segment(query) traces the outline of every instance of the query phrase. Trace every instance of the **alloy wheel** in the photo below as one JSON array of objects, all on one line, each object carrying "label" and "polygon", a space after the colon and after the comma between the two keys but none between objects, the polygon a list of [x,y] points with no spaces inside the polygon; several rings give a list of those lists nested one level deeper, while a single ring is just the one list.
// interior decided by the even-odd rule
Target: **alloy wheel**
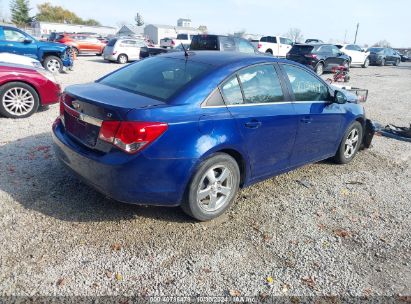
[{"label": "alloy wheel", "polygon": [[203,176],[199,185],[197,193],[197,200],[198,204],[204,211],[209,212],[213,212],[221,208],[226,204],[230,197],[230,195],[234,188],[233,183],[233,174],[230,169],[223,165],[218,165],[209,169]]},{"label": "alloy wheel", "polygon": [[344,150],[344,154],[345,158],[349,159],[350,158],[355,154],[359,141],[359,133],[358,129],[354,128],[355,129],[352,129],[347,138],[345,142]]},{"label": "alloy wheel", "polygon": [[323,64],[320,63],[320,65],[319,63],[316,69],[317,76],[318,75],[322,75],[323,73]]},{"label": "alloy wheel", "polygon": [[15,116],[22,116],[27,114],[32,111],[35,103],[34,97],[31,92],[24,88],[19,87],[15,87],[6,91],[3,96],[2,101],[3,106],[6,111],[11,114]]}]

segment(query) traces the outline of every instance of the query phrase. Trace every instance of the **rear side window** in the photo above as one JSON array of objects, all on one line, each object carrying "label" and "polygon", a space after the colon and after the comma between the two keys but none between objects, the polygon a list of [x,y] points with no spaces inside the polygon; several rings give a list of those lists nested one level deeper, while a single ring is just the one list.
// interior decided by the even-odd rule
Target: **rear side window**
[{"label": "rear side window", "polygon": [[327,86],[317,78],[313,75],[306,71],[300,68],[294,66],[288,65],[282,65],[285,71],[291,84],[292,89],[296,101],[324,101],[328,100],[329,92]]},{"label": "rear side window", "polygon": [[244,94],[244,103],[267,103],[283,101],[284,97],[280,82],[276,71],[273,65],[258,65],[242,70],[238,73]]},{"label": "rear side window", "polygon": [[113,73],[98,81],[99,83],[134,93],[166,101],[185,86],[211,69],[211,65],[196,62],[170,58],[153,57],[153,58],[146,59],[130,65]]},{"label": "rear side window", "polygon": [[220,50],[223,51],[236,51],[236,46],[235,41],[233,37],[220,37]]},{"label": "rear side window", "polygon": [[268,37],[268,42],[271,43],[277,43],[277,38],[275,37]]},{"label": "rear side window", "polygon": [[109,42],[107,44],[107,46],[112,46],[110,47],[114,46],[117,41],[117,39],[113,39],[109,40]]},{"label": "rear side window", "polygon": [[238,39],[237,41],[238,47],[238,51],[242,53],[255,53],[255,50],[251,43],[246,40],[242,39]]},{"label": "rear side window", "polygon": [[226,105],[232,105],[243,104],[243,98],[240,86],[236,75],[235,75],[230,78],[224,83],[222,84],[221,89]]},{"label": "rear side window", "polygon": [[218,40],[217,36],[199,35],[193,37],[190,47],[190,50],[219,50],[218,44]]}]

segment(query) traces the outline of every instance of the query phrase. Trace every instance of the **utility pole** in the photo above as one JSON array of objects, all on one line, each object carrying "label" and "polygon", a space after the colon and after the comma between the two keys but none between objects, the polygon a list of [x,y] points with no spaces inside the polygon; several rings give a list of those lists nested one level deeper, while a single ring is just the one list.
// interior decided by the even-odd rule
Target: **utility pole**
[{"label": "utility pole", "polygon": [[361,24],[357,23],[356,32],[355,37],[354,44],[356,44],[358,32],[359,26]]}]

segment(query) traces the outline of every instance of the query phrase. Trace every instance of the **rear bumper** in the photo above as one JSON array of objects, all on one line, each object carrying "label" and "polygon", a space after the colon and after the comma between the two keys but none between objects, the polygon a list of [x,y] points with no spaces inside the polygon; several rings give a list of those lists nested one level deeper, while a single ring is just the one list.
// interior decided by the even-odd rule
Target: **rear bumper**
[{"label": "rear bumper", "polygon": [[113,61],[117,61],[117,57],[119,57],[111,54],[103,54],[103,56],[104,60]]},{"label": "rear bumper", "polygon": [[66,134],[60,120],[53,124],[53,137],[56,156],[66,168],[95,189],[107,196],[121,202],[133,204],[171,206],[176,206],[181,203],[190,174],[195,165],[195,160],[189,159],[152,159],[145,157],[143,153],[135,155],[127,155],[119,150],[105,154],[95,152],[77,143]]}]

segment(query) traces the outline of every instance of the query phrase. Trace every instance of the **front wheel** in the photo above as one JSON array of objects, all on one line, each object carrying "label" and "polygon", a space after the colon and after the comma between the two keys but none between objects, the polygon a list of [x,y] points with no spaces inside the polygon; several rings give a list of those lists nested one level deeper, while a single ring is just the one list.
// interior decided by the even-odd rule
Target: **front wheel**
[{"label": "front wheel", "polygon": [[362,68],[367,68],[369,66],[370,62],[368,57],[367,57],[364,62],[362,66]]},{"label": "front wheel", "polygon": [[181,206],[184,212],[196,219],[202,221],[207,221],[215,218],[219,216],[227,210],[233,202],[239,189],[240,177],[240,172],[236,161],[230,156],[224,153],[217,153],[203,162],[198,169],[191,181],[188,187],[186,198]]},{"label": "front wheel", "polygon": [[43,64],[44,68],[49,71],[53,73],[60,72],[60,73],[63,72],[63,63],[61,59],[59,57],[55,56],[47,56],[44,61]]},{"label": "front wheel", "polygon": [[347,130],[341,142],[337,152],[334,158],[335,162],[341,164],[346,164],[350,162],[354,158],[360,147],[362,141],[363,135],[363,129],[361,124],[357,121],[356,121],[350,125],[350,126]]},{"label": "front wheel", "polygon": [[399,66],[400,62],[400,59],[397,59],[394,64],[395,66]]},{"label": "front wheel", "polygon": [[31,116],[35,112],[36,112],[39,106],[39,97],[36,91],[30,86],[25,83],[17,82],[10,82],[0,87],[0,114],[6,117],[11,118],[23,118]]},{"label": "front wheel", "polygon": [[386,62],[384,58],[381,60],[380,66],[385,66]]},{"label": "front wheel", "polygon": [[128,58],[127,55],[123,54],[120,54],[118,57],[117,62],[118,60],[118,63],[122,64],[126,64],[128,62]]}]

